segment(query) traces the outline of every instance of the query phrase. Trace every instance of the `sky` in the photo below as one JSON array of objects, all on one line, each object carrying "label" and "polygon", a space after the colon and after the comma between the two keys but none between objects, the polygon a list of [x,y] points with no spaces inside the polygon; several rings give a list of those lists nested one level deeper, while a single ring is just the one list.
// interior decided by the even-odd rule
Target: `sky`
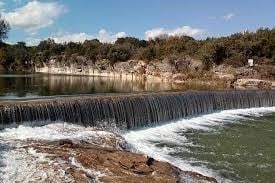
[{"label": "sky", "polygon": [[167,34],[173,36],[187,35],[199,39],[229,35],[236,32],[241,32],[247,30],[254,31],[261,27],[266,27],[271,28],[275,27],[275,0],[169,0],[140,0],[136,1],[132,0],[0,0],[0,8],[2,17],[8,21],[11,26],[11,30],[9,34],[8,43],[15,43],[19,41],[23,41],[30,45],[36,45],[42,40],[49,38],[53,39],[59,43],[72,41],[77,42],[82,42],[87,39],[98,39],[102,42],[107,42],[112,43],[118,38],[127,36],[131,36],[143,39],[147,39],[154,38],[162,34]]}]

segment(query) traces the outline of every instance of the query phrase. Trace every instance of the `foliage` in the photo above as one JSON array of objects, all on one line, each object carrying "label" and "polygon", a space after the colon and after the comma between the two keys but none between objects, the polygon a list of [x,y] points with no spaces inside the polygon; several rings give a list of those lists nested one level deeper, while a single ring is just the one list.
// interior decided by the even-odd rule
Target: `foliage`
[{"label": "foliage", "polygon": [[10,29],[10,26],[6,20],[2,18],[1,14],[0,16],[0,40],[1,42],[8,37],[8,33]]},{"label": "foliage", "polygon": [[[69,64],[72,62],[80,63],[85,65],[92,64],[99,62],[105,59],[109,60],[113,64],[117,62],[123,62],[132,59],[141,59],[149,62],[166,59],[171,60],[171,58],[175,60],[183,56],[189,56],[198,59],[202,61],[206,70],[210,69],[215,65],[225,64],[235,67],[245,66],[248,58],[253,58],[256,60],[266,59],[271,63],[275,64],[275,29],[261,28],[255,32],[249,32],[237,33],[226,37],[214,38],[208,38],[204,40],[197,40],[191,37],[185,36],[175,37],[161,36],[153,40],[142,40],[132,37],[119,38],[114,44],[102,43],[98,39],[87,40],[82,43],[77,43],[71,42],[59,44],[50,39],[42,41],[37,46],[27,47],[24,43],[20,42],[14,45],[9,45],[2,43],[0,46],[0,63],[8,68],[23,67],[34,64],[40,65],[44,63],[48,63],[52,57],[63,64]],[[8,30],[8,25],[0,21],[0,29],[3,24],[3,30]],[[5,38],[7,34],[0,31],[0,39]],[[79,62],[77,58],[85,58]]]}]

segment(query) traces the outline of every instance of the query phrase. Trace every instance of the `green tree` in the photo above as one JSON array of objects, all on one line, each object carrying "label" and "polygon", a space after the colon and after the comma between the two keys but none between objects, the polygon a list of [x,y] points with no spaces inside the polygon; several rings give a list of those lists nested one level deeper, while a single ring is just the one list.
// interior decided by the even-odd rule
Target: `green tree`
[{"label": "green tree", "polygon": [[108,59],[113,63],[120,61],[127,61],[131,56],[131,52],[128,46],[124,45],[116,45],[118,46],[113,46],[109,51],[108,55],[107,56]]},{"label": "green tree", "polygon": [[2,42],[3,40],[8,38],[8,33],[10,29],[9,23],[4,19],[3,19],[1,15],[0,16],[0,41]]}]

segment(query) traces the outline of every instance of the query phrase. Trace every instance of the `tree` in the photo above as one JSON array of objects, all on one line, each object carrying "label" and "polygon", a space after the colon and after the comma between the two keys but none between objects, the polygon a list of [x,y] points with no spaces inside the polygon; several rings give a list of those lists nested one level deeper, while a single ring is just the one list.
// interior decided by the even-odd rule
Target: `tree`
[{"label": "tree", "polygon": [[209,70],[213,65],[214,64],[218,65],[223,63],[224,61],[227,57],[227,50],[225,45],[224,40],[210,40],[203,45],[202,46],[199,51],[199,56],[203,62],[205,67],[205,69]]},{"label": "tree", "polygon": [[9,23],[4,19],[2,17],[0,13],[0,41],[2,42],[3,40],[8,38],[8,33],[10,29]]},{"label": "tree", "polygon": [[7,63],[7,48],[3,46],[0,48],[0,65],[6,65]]},{"label": "tree", "polygon": [[146,47],[146,48],[142,50],[141,55],[141,59],[143,59],[149,62],[150,61],[154,60],[156,57],[156,51],[155,47],[151,46],[150,47]]},{"label": "tree", "polygon": [[120,61],[127,61],[131,56],[131,52],[129,48],[130,47],[128,47],[124,45],[117,45],[119,46],[115,46],[110,49],[108,54],[107,56],[109,60],[113,63]]}]

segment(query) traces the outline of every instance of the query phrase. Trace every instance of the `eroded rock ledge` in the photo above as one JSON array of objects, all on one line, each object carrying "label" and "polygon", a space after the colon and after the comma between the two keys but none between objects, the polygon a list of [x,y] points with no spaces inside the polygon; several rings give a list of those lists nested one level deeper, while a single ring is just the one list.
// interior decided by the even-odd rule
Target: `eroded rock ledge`
[{"label": "eroded rock ledge", "polygon": [[20,126],[19,128],[6,129],[0,132],[0,182],[74,182],[78,183],[89,182],[154,182],[159,183],[168,182],[166,183],[186,182],[190,183],[195,182],[204,182],[208,183],[217,182],[214,178],[204,176],[195,172],[184,171],[166,162],[161,162],[142,154],[133,153],[129,144],[125,141],[123,137],[115,133],[92,128],[86,128],[67,124],[58,123],[37,127]]},{"label": "eroded rock ledge", "polygon": [[91,181],[108,182],[160,182],[158,183],[169,182],[218,182],[213,178],[204,176],[195,172],[183,171],[169,164],[169,163],[157,161],[150,157],[140,154],[136,154],[121,148],[121,146],[116,147],[113,143],[117,144],[116,140],[107,142],[110,146],[104,147],[94,145],[81,141],[77,143],[70,140],[60,140],[56,141],[48,141],[32,142],[30,146],[25,146],[25,148],[33,148],[39,153],[47,154],[47,157],[54,161],[58,160],[69,166],[65,168],[65,174],[70,174],[74,178],[75,182],[87,182]]}]

